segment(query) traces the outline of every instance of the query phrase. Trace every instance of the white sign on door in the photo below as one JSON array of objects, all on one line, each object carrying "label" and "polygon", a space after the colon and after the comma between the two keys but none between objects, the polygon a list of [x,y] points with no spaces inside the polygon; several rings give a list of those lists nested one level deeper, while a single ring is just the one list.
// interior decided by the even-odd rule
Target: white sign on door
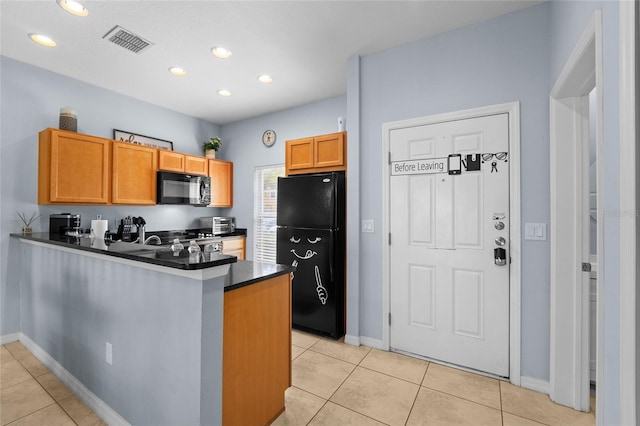
[{"label": "white sign on door", "polygon": [[413,160],[395,161],[391,163],[391,176],[413,175],[418,174],[448,173],[448,158],[443,158],[425,159]]}]

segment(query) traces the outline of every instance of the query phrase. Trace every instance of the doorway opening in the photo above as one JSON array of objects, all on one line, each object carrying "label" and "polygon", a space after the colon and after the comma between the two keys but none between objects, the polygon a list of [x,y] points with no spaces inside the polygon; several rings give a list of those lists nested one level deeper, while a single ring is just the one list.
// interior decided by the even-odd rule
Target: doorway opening
[{"label": "doorway opening", "polygon": [[[601,383],[602,337],[602,290],[598,282],[602,274],[603,232],[602,209],[603,188],[602,157],[603,144],[602,129],[602,55],[601,51],[602,23],[601,12],[597,11],[591,20],[550,93],[551,210],[550,307],[550,398],[555,402],[583,411],[590,411],[591,382]],[[595,373],[592,381],[591,374],[591,356],[595,357]],[[598,390],[596,386],[596,400],[599,406]],[[595,289],[592,303],[592,285]],[[595,344],[590,346],[590,340],[595,340]]]}]

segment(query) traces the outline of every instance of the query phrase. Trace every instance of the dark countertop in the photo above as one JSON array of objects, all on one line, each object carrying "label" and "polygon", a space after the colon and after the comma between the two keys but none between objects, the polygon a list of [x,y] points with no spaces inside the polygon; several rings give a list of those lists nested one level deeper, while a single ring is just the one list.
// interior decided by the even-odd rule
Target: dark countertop
[{"label": "dark countertop", "polygon": [[202,256],[190,255],[186,249],[182,250],[176,258],[171,250],[161,246],[153,246],[121,242],[115,242],[107,245],[105,241],[82,237],[71,237],[58,234],[42,233],[24,234],[9,234],[13,237],[85,251],[93,252],[136,261],[185,270],[198,270],[228,264],[230,267],[225,279],[224,292],[229,291],[289,273],[295,270],[292,266],[240,260],[235,257],[216,253],[211,254],[211,260],[203,262]]},{"label": "dark countertop", "polygon": [[237,262],[230,265],[230,269],[226,277],[224,291],[230,291],[248,285],[276,277],[296,270],[291,266],[259,262],[238,260]]},{"label": "dark countertop", "polygon": [[123,242],[113,242],[83,237],[75,237],[43,232],[45,233],[17,234],[11,234],[12,237],[20,238],[79,250],[92,252],[137,261],[173,268],[187,270],[198,270],[237,262],[237,257],[215,253],[208,254],[208,259],[204,259],[205,254],[190,254],[186,248],[175,255],[167,246],[154,246]]}]

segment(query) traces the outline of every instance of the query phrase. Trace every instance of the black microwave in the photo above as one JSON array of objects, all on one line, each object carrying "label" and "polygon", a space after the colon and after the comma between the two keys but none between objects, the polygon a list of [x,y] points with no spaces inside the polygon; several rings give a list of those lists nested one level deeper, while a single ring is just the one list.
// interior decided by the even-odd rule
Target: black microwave
[{"label": "black microwave", "polygon": [[210,203],[211,185],[211,181],[210,177],[198,175],[159,171],[157,174],[157,204],[176,204],[200,206],[208,206]]}]

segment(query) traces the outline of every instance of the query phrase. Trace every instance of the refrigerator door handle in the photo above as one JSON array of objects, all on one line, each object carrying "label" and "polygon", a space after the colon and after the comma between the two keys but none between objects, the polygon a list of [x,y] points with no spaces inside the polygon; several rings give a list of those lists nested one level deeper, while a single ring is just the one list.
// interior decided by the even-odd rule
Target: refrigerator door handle
[{"label": "refrigerator door handle", "polygon": [[[334,260],[335,262],[334,255],[334,238],[336,238],[332,235],[333,238],[330,239],[333,241],[331,241],[329,249],[329,259],[330,279],[332,283],[335,282],[334,275]],[[333,234],[333,231],[330,232]]]}]

